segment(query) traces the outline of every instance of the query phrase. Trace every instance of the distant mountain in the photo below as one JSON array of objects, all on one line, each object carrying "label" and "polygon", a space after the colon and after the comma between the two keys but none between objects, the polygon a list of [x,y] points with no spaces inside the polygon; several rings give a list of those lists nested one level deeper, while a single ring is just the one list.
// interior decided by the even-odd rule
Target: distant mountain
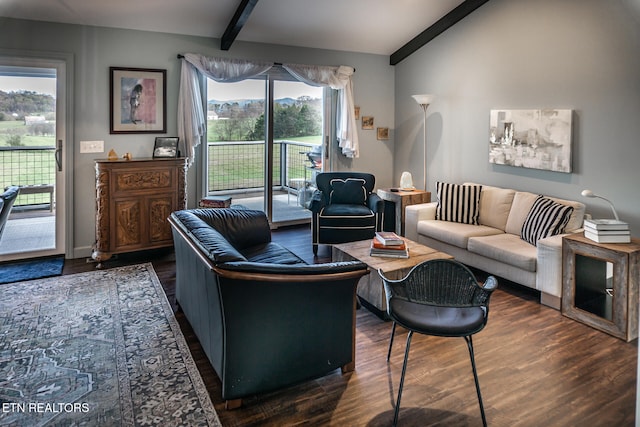
[{"label": "distant mountain", "polygon": [[[221,105],[228,104],[234,104],[236,103],[241,106],[245,106],[252,103],[257,102],[263,102],[263,99],[243,99],[220,101],[222,100],[208,99],[208,105],[213,105],[217,104]],[[284,98],[276,99],[275,103],[283,105],[295,105],[298,100],[288,97]]]}]

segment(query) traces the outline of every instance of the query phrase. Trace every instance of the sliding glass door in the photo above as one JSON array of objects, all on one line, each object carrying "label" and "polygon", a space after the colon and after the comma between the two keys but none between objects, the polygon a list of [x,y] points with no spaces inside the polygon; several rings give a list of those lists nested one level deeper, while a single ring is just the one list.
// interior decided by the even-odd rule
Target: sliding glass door
[{"label": "sliding glass door", "polygon": [[274,226],[310,222],[310,212],[306,209],[314,183],[315,174],[322,169],[323,151],[323,133],[324,89],[307,85],[297,81],[283,80],[272,75],[256,80],[247,80],[235,83],[219,83],[209,80],[207,95],[208,142],[207,155],[207,194],[232,198],[232,204],[265,211]]},{"label": "sliding glass door", "polygon": [[64,157],[62,151],[65,138],[66,109],[65,104],[66,62],[44,59],[6,57],[0,56],[0,157],[1,161],[0,190],[13,185],[21,187],[20,193],[15,202],[0,242],[0,260],[9,260],[61,254],[65,253]]}]

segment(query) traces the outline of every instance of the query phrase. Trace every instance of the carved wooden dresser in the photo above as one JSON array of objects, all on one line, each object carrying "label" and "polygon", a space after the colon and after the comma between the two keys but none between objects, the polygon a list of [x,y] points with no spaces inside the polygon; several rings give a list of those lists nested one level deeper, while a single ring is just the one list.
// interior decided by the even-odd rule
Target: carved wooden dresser
[{"label": "carved wooden dresser", "polygon": [[187,163],[185,158],[156,159],[145,158],[132,160],[96,160],[96,240],[91,258],[99,262],[98,269],[101,262],[109,259],[113,254],[172,246],[172,233],[167,219],[171,211],[186,209],[186,177]]}]

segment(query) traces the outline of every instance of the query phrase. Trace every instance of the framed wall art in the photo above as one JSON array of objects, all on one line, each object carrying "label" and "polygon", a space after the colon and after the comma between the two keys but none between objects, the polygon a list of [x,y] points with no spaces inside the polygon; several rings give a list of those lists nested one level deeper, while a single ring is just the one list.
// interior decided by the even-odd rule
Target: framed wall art
[{"label": "framed wall art", "polygon": [[374,117],[372,116],[363,116],[362,119],[362,129],[367,130],[373,130],[374,128]]},{"label": "framed wall art", "polygon": [[387,127],[378,127],[377,130],[377,139],[380,140],[388,140],[389,138],[389,128]]},{"label": "framed wall art", "polygon": [[491,110],[490,114],[489,151],[489,159],[490,163],[568,173],[572,172],[572,119],[573,111],[569,109],[539,109],[537,110]]},{"label": "framed wall art", "polygon": [[110,67],[110,134],[127,133],[166,133],[166,70],[160,69],[126,68]]},{"label": "framed wall art", "polygon": [[153,158],[174,158],[178,157],[178,147],[179,137],[156,137],[154,147],[153,154]]}]

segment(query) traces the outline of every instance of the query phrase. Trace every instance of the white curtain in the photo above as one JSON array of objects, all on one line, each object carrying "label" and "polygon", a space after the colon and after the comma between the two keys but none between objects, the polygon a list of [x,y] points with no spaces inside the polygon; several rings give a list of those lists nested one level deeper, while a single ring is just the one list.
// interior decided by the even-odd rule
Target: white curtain
[{"label": "white curtain", "polygon": [[[206,117],[201,96],[200,73],[218,82],[235,82],[255,77],[269,70],[274,64],[270,62],[223,58],[208,58],[201,55],[188,53],[184,55],[182,62],[177,121],[178,136],[184,144],[190,167],[195,157],[195,147],[199,145],[206,131]],[[355,70],[351,67],[345,66],[335,67],[293,64],[282,64],[284,68],[298,80],[314,86],[328,86],[339,91],[339,109],[336,122],[339,145],[344,155],[356,159],[359,155],[358,137],[355,116],[352,77]]]},{"label": "white curtain", "polygon": [[345,66],[334,67],[293,64],[282,64],[284,68],[297,79],[311,85],[320,86],[328,86],[339,91],[339,98],[338,103],[339,109],[336,122],[337,131],[337,135],[342,153],[347,157],[356,159],[359,155],[359,145],[355,115],[355,108],[353,92],[352,76],[355,70],[351,67]]},{"label": "white curtain", "polygon": [[177,124],[178,136],[185,146],[186,154],[190,167],[195,157],[195,147],[199,145],[206,131],[206,116],[203,106],[200,84],[200,73],[218,82],[235,82],[254,77],[263,73],[273,66],[274,63],[223,58],[208,58],[198,54],[185,54],[182,62],[180,86],[178,102]]}]

